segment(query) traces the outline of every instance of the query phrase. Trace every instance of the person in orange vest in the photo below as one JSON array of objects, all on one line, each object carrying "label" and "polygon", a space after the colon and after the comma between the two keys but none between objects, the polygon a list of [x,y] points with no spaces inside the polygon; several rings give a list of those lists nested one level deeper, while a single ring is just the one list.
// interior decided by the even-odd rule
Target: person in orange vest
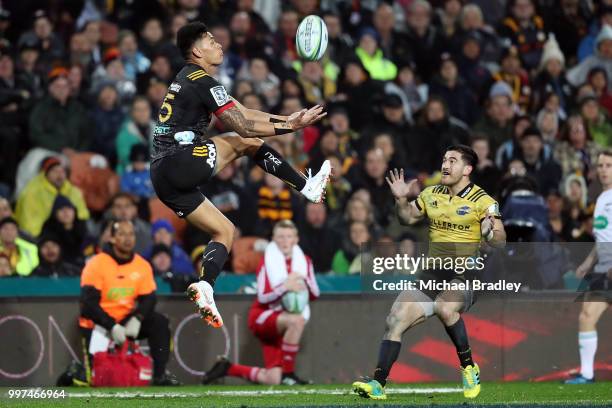
[{"label": "person in orange vest", "polygon": [[89,344],[94,326],[99,325],[106,329],[115,344],[122,344],[128,339],[147,339],[153,361],[153,385],[180,385],[179,381],[165,369],[169,358],[171,334],[167,317],[155,311],[156,297],[156,286],[151,265],[142,257],[134,252],[136,237],[133,223],[129,220],[111,221],[110,230],[111,234],[110,245],[105,247],[103,251],[91,258],[84,268],[81,277],[80,316],[79,325],[87,344]]}]

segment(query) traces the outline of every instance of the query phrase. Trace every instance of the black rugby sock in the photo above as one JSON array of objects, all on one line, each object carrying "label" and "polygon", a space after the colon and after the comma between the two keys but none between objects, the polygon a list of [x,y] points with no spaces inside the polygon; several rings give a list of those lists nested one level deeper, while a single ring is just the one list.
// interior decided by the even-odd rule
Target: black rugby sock
[{"label": "black rugby sock", "polygon": [[202,269],[200,275],[200,279],[207,282],[214,287],[215,282],[223,267],[228,257],[228,252],[224,244],[214,241],[210,241],[207,246],[203,254],[203,260]]},{"label": "black rugby sock", "polygon": [[386,340],[382,340],[379,351],[379,357],[376,369],[374,373],[374,379],[378,381],[383,386],[385,386],[387,378],[392,367],[398,357],[401,346],[401,342]]},{"label": "black rugby sock", "polygon": [[301,191],[304,187],[306,183],[305,178],[297,171],[275,150],[265,143],[263,143],[253,157],[254,161],[260,168],[282,180],[297,191]]},{"label": "black rugby sock", "polygon": [[471,350],[468,339],[466,328],[462,318],[458,318],[460,319],[454,324],[450,326],[445,326],[446,331],[453,342],[456,348],[457,354],[462,368],[464,368],[470,365],[474,365],[472,358]]}]

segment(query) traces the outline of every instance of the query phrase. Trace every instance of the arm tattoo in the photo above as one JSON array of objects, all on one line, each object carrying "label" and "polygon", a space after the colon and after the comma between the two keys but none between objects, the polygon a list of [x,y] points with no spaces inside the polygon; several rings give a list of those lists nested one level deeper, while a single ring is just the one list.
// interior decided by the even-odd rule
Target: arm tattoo
[{"label": "arm tattoo", "polygon": [[236,106],[227,109],[222,113],[221,112],[220,118],[224,125],[243,136],[251,136],[255,130],[255,121],[247,119],[244,115]]}]

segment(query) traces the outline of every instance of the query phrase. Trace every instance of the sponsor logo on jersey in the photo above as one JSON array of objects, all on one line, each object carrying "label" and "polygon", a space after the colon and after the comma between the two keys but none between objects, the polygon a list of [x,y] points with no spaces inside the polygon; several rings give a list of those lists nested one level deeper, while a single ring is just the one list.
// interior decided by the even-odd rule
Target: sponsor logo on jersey
[{"label": "sponsor logo on jersey", "polygon": [[471,212],[471,208],[468,206],[461,206],[463,207],[459,207],[456,211],[457,215],[459,215],[461,216],[469,214]]},{"label": "sponsor logo on jersey", "polygon": [[124,298],[133,296],[135,289],[131,287],[115,287],[109,289],[107,294],[107,298],[112,301],[116,301]]},{"label": "sponsor logo on jersey", "polygon": [[600,215],[601,216],[597,216],[594,220],[593,225],[594,228],[599,230],[604,229],[608,226],[609,222],[606,216]]},{"label": "sponsor logo on jersey", "polygon": [[169,90],[174,92],[178,94],[181,88],[181,85],[175,82],[174,82],[170,85]]},{"label": "sponsor logo on jersey", "polygon": [[429,204],[432,208],[436,208],[438,207],[437,202],[437,200],[431,200],[429,203]]},{"label": "sponsor logo on jersey", "polygon": [[213,169],[214,169],[216,158],[216,149],[214,144],[211,143],[207,145],[209,150],[208,157],[206,161],[209,166]]},{"label": "sponsor logo on jersey", "polygon": [[466,231],[470,230],[470,225],[466,225],[433,219],[431,221],[431,225],[442,229],[451,230]]},{"label": "sponsor logo on jersey", "polygon": [[219,85],[210,89],[210,91],[214,99],[218,106],[222,106],[226,104],[229,100],[229,97],[223,85]]}]

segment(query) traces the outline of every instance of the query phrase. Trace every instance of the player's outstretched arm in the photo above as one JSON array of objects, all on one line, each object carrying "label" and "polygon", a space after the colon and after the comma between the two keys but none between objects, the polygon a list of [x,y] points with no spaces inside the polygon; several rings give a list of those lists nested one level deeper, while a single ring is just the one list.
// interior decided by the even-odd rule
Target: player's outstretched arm
[{"label": "player's outstretched arm", "polygon": [[235,104],[244,115],[248,119],[259,121],[265,121],[274,123],[287,122],[296,126],[304,127],[311,123],[300,123],[305,119],[315,115],[319,115],[315,121],[319,120],[326,115],[321,105],[316,105],[308,109],[303,109],[288,116],[282,115],[276,115],[261,111],[247,108],[236,100],[237,99],[232,98]]},{"label": "player's outstretched arm", "polygon": [[302,111],[291,120],[280,122],[271,122],[268,120],[255,119],[248,117],[236,105],[225,110],[220,114],[219,118],[228,129],[234,131],[243,137],[263,137],[279,135],[293,132],[304,127],[314,123],[324,117],[326,113],[322,112],[322,107],[315,107],[308,110]]},{"label": "player's outstretched arm", "polygon": [[404,180],[404,173],[403,169],[398,170],[394,169],[389,172],[389,176],[385,178],[390,187],[396,202],[396,210],[400,223],[406,225],[413,224],[421,220],[424,216],[413,201],[408,201],[408,197],[413,194],[417,186],[417,179],[410,180],[407,184]]}]

